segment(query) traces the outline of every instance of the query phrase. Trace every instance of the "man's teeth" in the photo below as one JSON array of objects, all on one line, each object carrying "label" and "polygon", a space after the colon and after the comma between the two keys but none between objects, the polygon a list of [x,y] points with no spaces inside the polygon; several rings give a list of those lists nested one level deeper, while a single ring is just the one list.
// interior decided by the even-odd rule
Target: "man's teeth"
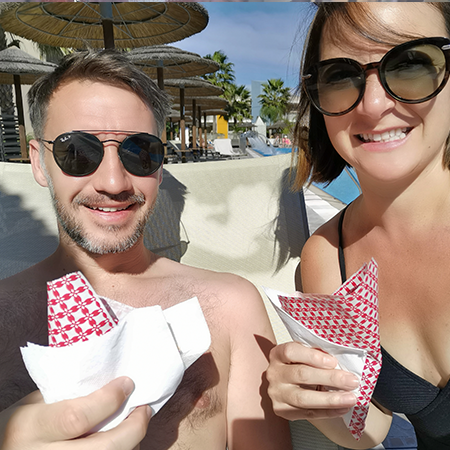
[{"label": "man's teeth", "polygon": [[360,134],[359,137],[362,141],[367,142],[388,142],[402,139],[406,138],[407,128],[398,128],[400,129],[395,129],[379,134]]},{"label": "man's teeth", "polygon": [[99,210],[105,212],[112,212],[121,211],[126,209],[128,208],[115,208],[97,207],[91,207],[91,209],[95,210]]}]

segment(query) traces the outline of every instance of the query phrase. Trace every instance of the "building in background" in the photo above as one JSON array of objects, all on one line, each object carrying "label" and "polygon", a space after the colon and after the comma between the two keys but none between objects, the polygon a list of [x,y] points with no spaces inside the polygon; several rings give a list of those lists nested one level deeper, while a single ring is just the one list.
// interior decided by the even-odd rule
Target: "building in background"
[{"label": "building in background", "polygon": [[252,114],[252,122],[255,123],[257,118],[260,116],[261,105],[258,96],[262,94],[262,81],[258,81],[252,80],[251,84],[251,88]]}]

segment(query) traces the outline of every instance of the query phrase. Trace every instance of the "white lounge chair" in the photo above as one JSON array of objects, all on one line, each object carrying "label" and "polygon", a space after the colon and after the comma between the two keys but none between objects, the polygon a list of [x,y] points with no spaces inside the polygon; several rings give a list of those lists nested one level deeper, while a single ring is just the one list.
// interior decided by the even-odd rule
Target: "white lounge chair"
[{"label": "white lounge chair", "polygon": [[231,141],[231,139],[222,138],[220,139],[215,139],[214,141],[214,145],[215,151],[221,155],[223,157],[235,159],[240,158],[243,156],[240,151],[236,151],[232,146]]}]

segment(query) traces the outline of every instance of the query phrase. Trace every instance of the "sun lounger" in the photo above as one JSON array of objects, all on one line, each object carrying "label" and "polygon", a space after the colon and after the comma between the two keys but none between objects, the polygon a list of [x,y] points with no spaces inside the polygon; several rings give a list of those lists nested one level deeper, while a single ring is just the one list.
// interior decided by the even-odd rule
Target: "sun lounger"
[{"label": "sun lounger", "polygon": [[231,140],[232,139],[227,139],[221,138],[223,139],[215,139],[214,141],[214,145],[215,151],[223,157],[228,158],[234,159],[241,158],[243,155],[239,152],[241,151],[236,150],[232,147]]},{"label": "sun lounger", "polygon": [[9,161],[15,159],[21,159],[21,153],[19,133],[19,129],[18,120],[16,116],[4,114],[0,116],[0,161]]}]

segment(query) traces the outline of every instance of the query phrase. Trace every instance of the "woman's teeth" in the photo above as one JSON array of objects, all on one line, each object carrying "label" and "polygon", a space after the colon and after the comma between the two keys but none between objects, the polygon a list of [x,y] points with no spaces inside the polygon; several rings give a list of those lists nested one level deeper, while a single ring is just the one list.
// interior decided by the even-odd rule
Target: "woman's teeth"
[{"label": "woman's teeth", "polygon": [[365,142],[389,142],[397,140],[404,139],[408,131],[408,128],[398,128],[400,129],[395,129],[379,134],[362,134],[358,135],[359,139]]}]

